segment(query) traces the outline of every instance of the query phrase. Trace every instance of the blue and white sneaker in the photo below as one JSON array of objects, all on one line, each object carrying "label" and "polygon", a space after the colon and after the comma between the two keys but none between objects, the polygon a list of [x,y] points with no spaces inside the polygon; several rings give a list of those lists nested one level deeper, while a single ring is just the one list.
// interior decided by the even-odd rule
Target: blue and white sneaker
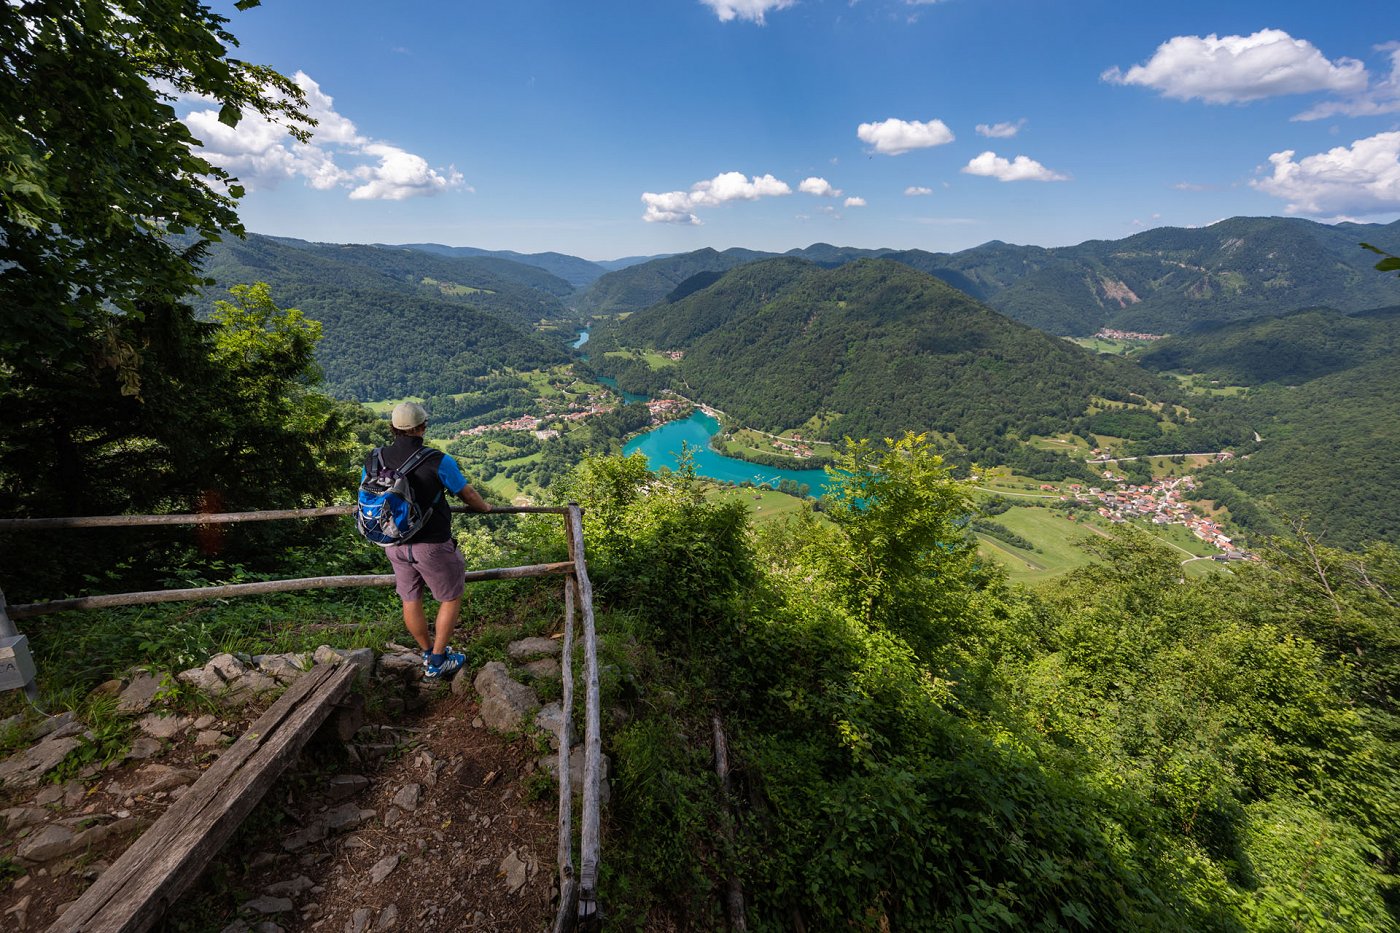
[{"label": "blue and white sneaker", "polygon": [[428,679],[441,679],[452,675],[462,668],[465,662],[465,654],[447,652],[442,663],[434,665],[430,659],[424,670],[424,677]]}]

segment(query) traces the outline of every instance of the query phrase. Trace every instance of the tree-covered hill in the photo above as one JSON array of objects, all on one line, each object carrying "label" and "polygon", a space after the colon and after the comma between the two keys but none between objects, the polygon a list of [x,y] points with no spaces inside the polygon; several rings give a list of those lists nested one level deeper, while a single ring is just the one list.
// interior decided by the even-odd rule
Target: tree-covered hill
[{"label": "tree-covered hill", "polygon": [[218,283],[219,291],[207,300],[220,297],[222,290],[233,284],[265,281],[282,304],[294,303],[299,289],[340,289],[361,294],[385,293],[411,299],[433,299],[464,305],[528,327],[541,319],[558,319],[571,316],[562,299],[573,293],[573,287],[566,281],[534,267],[493,257],[454,258],[408,249],[346,244],[329,244],[251,234],[245,239],[227,236],[212,247],[201,268]]},{"label": "tree-covered hill", "polygon": [[[211,304],[235,284],[258,281],[270,283],[273,300],[282,307],[294,307],[322,325],[324,335],[316,350],[328,391],[339,397],[361,400],[458,392],[471,378],[505,367],[532,369],[561,363],[566,357],[561,345],[533,333],[529,326],[541,317],[556,317],[565,313],[556,293],[520,283],[530,279],[557,292],[568,292],[568,284],[537,269],[494,259],[451,259],[413,251],[308,243],[251,235],[245,241],[229,237],[214,246],[203,268],[218,284],[203,296]],[[439,283],[428,287],[423,278]]]},{"label": "tree-covered hill", "polygon": [[228,237],[212,247],[202,269],[217,282],[202,298],[209,305],[233,285],[260,280],[270,284],[274,300],[283,307],[295,307],[323,325],[324,337],[316,349],[328,390],[337,396],[365,400],[413,394],[438,394],[458,391],[469,379],[506,366],[528,369],[552,365],[565,359],[561,348],[530,330],[536,321],[570,316],[561,299],[572,292],[571,284],[538,268],[494,257],[453,258],[402,248],[317,243],[251,234],[245,239]]},{"label": "tree-covered hill", "polygon": [[580,310],[589,313],[616,313],[640,310],[661,300],[686,279],[703,272],[727,271],[745,263],[770,257],[774,254],[735,248],[719,252],[709,247],[687,253],[655,259],[606,274],[581,294],[578,303]]},{"label": "tree-covered hill", "polygon": [[[1087,335],[1104,326],[1148,332],[1184,332],[1213,324],[1325,305],[1348,312],[1400,302],[1400,280],[1377,276],[1372,269],[1372,257],[1358,247],[1363,240],[1384,244],[1400,242],[1400,222],[1389,225],[1321,224],[1297,218],[1234,218],[1200,229],[1163,227],[1116,241],[1089,241],[1073,246],[1053,248],[1014,245],[996,241],[956,253],[848,249],[819,244],[785,254],[827,265],[855,258],[881,256],[932,274],[1010,317],[1054,334]],[[580,302],[591,310],[603,312],[636,311],[662,300],[678,283],[697,272],[732,268],[738,251],[701,250],[603,276],[585,292]]]},{"label": "tree-covered hill", "polygon": [[1307,309],[1283,315],[1219,326],[1165,340],[1141,355],[1138,361],[1148,369],[1208,373],[1228,384],[1251,386],[1269,382],[1296,384],[1400,353],[1400,306],[1348,314],[1325,309]]},{"label": "tree-covered hill", "polygon": [[577,287],[589,285],[610,270],[606,266],[577,257],[556,252],[525,254],[509,250],[490,250],[474,247],[456,247],[433,243],[413,243],[382,247],[389,249],[410,249],[448,257],[472,257],[497,258],[539,268]]},{"label": "tree-covered hill", "polygon": [[[1263,440],[1248,457],[1209,470],[1209,494],[1218,495],[1236,512],[1237,491],[1247,495],[1251,504],[1240,517],[1258,529],[1280,531],[1290,522],[1305,518],[1309,528],[1337,546],[1357,548],[1378,540],[1400,545],[1400,367],[1400,360],[1393,354],[1295,386],[1271,385],[1252,391],[1244,403]],[[1248,514],[1263,507],[1264,515]]]},{"label": "tree-covered hill", "polygon": [[1010,320],[933,277],[888,260],[860,260],[830,270],[785,257],[751,264],[730,272],[709,287],[673,303],[654,306],[617,324],[611,336],[624,345],[686,350],[677,378],[697,396],[749,425],[772,431],[799,426],[818,414],[836,415],[828,430],[835,436],[890,437],[908,430],[953,433],[976,456],[1010,455],[1009,434],[1051,433],[1074,428],[1093,396],[1127,399],[1135,392],[1158,397],[1170,390],[1129,363],[1094,356],[1069,343]]}]

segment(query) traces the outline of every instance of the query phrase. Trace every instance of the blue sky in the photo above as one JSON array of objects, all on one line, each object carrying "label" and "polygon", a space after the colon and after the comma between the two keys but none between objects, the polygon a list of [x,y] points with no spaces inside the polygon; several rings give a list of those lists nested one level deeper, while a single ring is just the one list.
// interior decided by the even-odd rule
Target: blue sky
[{"label": "blue sky", "polygon": [[594,259],[735,246],[781,251],[814,243],[953,251],[993,240],[1051,246],[1124,236],[1153,226],[1200,226],[1237,214],[1390,221],[1400,217],[1400,25],[1377,4],[1276,2],[973,0],[515,0],[509,3],[267,0],[250,12],[219,4],[242,43],[236,55],[298,77],[321,123],[310,146],[295,144],[280,129],[249,118],[229,132],[193,101],[178,108],[214,160],[234,171],[250,190],[240,209],[250,231],[333,242],[435,242],[528,252],[555,250]]}]

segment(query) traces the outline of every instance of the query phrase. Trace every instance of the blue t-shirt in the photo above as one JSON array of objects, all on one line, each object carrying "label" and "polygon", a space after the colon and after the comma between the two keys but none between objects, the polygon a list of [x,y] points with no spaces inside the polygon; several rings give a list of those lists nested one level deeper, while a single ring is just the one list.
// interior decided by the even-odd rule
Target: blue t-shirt
[{"label": "blue t-shirt", "polygon": [[[447,495],[458,495],[468,484],[455,458],[440,451],[432,450],[409,476],[409,482],[419,507],[431,511],[419,532],[411,538],[411,543],[436,543],[451,540],[451,513]],[[396,436],[392,444],[381,449],[384,463],[388,468],[398,468],[425,444],[423,438],[415,436]]]}]

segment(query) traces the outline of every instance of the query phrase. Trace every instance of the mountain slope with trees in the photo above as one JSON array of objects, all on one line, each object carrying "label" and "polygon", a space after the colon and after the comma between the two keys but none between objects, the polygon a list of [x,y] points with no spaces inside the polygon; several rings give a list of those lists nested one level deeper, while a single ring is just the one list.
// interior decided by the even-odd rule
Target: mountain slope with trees
[{"label": "mountain slope with trees", "polygon": [[[1116,241],[1091,241],[1068,247],[1021,246],[995,241],[952,254],[912,250],[857,250],[818,244],[785,254],[828,265],[874,255],[900,262],[935,276],[1014,319],[1055,334],[1087,335],[1104,326],[1144,332],[1183,332],[1218,323],[1324,305],[1350,312],[1400,302],[1400,280],[1374,275],[1371,256],[1359,248],[1360,241],[1400,243],[1400,225],[1321,224],[1299,218],[1236,218],[1199,229],[1161,227]],[[670,257],[603,276],[582,294],[581,305],[597,312],[636,311],[662,300],[671,289],[695,272],[731,269],[739,251],[702,251]]]},{"label": "mountain slope with trees", "polygon": [[530,326],[543,319],[564,319],[572,316],[562,300],[574,291],[570,283],[535,267],[492,257],[452,258],[405,248],[388,248],[351,244],[329,244],[252,234],[245,238],[227,237],[210,247],[201,269],[221,287],[254,281],[266,281],[284,302],[308,290],[323,295],[336,288],[352,293],[391,294],[402,298],[444,301],[486,312],[521,326]]},{"label": "mountain slope with trees", "polygon": [[860,260],[829,270],[794,259],[775,259],[740,267],[693,295],[631,315],[601,336],[600,349],[612,339],[623,345],[685,350],[674,381],[744,424],[772,431],[800,426],[819,414],[828,421],[827,431],[836,437],[895,437],[908,430],[954,433],[970,457],[1012,463],[1033,455],[1013,438],[1075,430],[1094,396],[1128,401],[1135,393],[1160,398],[1174,391],[1126,361],[1097,357],[1071,344],[1012,321],[931,276],[887,260]]},{"label": "mountain slope with trees", "polygon": [[1224,384],[1251,387],[1242,398],[1216,400],[1215,404],[1244,420],[1263,440],[1247,445],[1247,456],[1203,472],[1203,493],[1229,507],[1234,520],[1253,531],[1277,533],[1305,517],[1310,528],[1328,541],[1355,548],[1375,540],[1400,543],[1400,475],[1392,468],[1400,459],[1400,326],[1400,306],[1347,314],[1321,308],[1235,323],[1163,341],[1139,357],[1145,367],[1191,373]]},{"label": "mountain slope with trees", "polygon": [[502,368],[532,369],[548,367],[568,359],[561,342],[536,334],[531,325],[542,317],[562,317],[568,314],[558,296],[572,290],[566,282],[537,269],[497,259],[451,259],[413,251],[349,245],[316,244],[252,235],[245,240],[227,238],[212,248],[203,268],[219,285],[204,292],[205,303],[217,299],[229,285],[256,280],[270,284],[273,299],[281,306],[297,308],[321,325],[323,337],[316,349],[328,391],[340,397],[366,401],[414,394],[424,396],[462,391],[474,378]]},{"label": "mountain slope with trees", "polygon": [[491,250],[474,247],[457,247],[431,243],[406,244],[383,246],[388,249],[410,249],[448,257],[479,257],[496,258],[539,268],[577,287],[586,286],[608,272],[608,268],[585,259],[555,252],[524,254],[509,250]]}]

